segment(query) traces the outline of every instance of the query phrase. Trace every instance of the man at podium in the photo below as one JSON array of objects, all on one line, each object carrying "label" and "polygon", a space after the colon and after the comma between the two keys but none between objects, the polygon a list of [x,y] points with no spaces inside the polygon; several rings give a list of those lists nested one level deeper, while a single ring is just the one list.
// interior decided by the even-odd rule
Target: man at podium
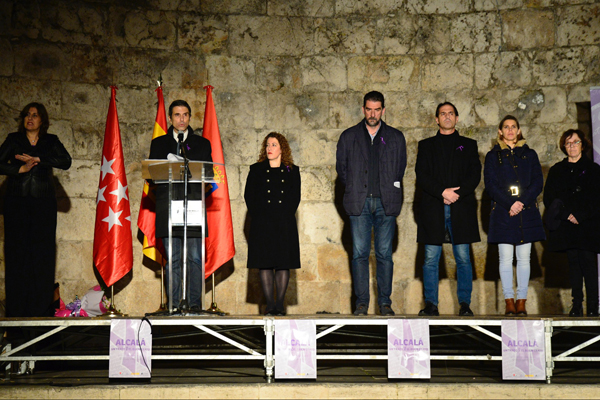
[{"label": "man at podium", "polygon": [[[167,159],[170,154],[187,157],[191,161],[197,161],[212,162],[210,141],[194,133],[194,129],[188,125],[191,118],[191,108],[185,100],[174,100],[169,107],[169,119],[171,124],[166,135],[155,138],[151,141],[150,159]],[[202,281],[204,277],[202,271],[202,260],[201,256],[202,234],[200,226],[187,226],[187,241],[188,253],[187,257],[188,271],[187,297],[191,311],[201,311]],[[173,287],[172,298],[173,306],[179,308],[182,296],[183,234],[183,226],[172,226],[172,233],[172,283]],[[156,237],[161,237],[168,257],[170,244],[168,237],[168,213],[169,189],[167,183],[156,186]],[[188,200],[202,200],[202,183],[189,183],[188,188]],[[184,200],[184,186],[181,182],[173,185],[172,200]],[[166,272],[166,282],[168,282],[170,272],[167,263]]]}]

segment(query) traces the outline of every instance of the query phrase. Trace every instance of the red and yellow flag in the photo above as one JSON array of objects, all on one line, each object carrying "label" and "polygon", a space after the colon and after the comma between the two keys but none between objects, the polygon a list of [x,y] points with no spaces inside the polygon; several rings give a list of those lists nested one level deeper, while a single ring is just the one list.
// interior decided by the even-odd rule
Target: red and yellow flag
[{"label": "red and yellow flag", "polygon": [[[207,278],[235,255],[231,209],[226,172],[225,166],[214,164],[214,175],[217,182],[213,187],[210,195],[206,198],[207,208],[207,225],[209,229],[209,235],[206,240],[206,253],[205,276]],[[213,87],[209,85],[204,87],[207,91],[207,96],[204,119],[203,136],[211,142],[212,158],[215,163],[224,164],[224,159],[221,139],[212,94]]]},{"label": "red and yellow flag", "polygon": [[[160,239],[157,240],[155,236],[155,197],[153,192],[150,187],[147,181],[144,185],[137,225],[144,235],[143,248],[143,254],[147,257],[159,263],[164,266],[165,262],[162,254],[164,254],[164,248]],[[167,123],[163,94],[161,85],[156,90],[158,98],[158,106],[152,139],[166,134],[167,130]]]}]

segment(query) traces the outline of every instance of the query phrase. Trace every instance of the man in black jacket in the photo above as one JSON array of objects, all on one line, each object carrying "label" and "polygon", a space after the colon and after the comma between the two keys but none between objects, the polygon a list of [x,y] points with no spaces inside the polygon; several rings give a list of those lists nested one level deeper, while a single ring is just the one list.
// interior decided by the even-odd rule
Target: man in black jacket
[{"label": "man in black jacket", "polygon": [[446,102],[438,105],[436,112],[436,121],[440,129],[436,135],[419,142],[416,166],[416,184],[423,190],[418,221],[417,242],[425,244],[425,262],[423,268],[424,293],[426,306],[418,315],[431,316],[438,316],[439,261],[443,243],[452,243],[453,251],[457,267],[457,291],[460,307],[459,316],[473,316],[470,306],[472,287],[472,267],[468,244],[480,241],[477,217],[477,204],[474,192],[480,181],[481,175],[481,168],[476,141],[459,135],[455,127],[458,120],[458,111],[452,103]]},{"label": "man in black jacket", "polygon": [[[183,152],[191,161],[203,161],[212,162],[210,141],[194,133],[194,129],[189,126],[191,114],[191,109],[188,103],[183,100],[176,100],[169,106],[169,117],[171,124],[166,135],[160,136],[152,140],[150,154],[150,159],[166,159],[169,154],[183,155]],[[192,311],[200,311],[202,303],[202,270],[201,247],[203,239],[200,226],[188,226],[187,238],[188,253],[187,257],[188,269],[186,298],[189,303],[184,306],[189,306]],[[182,296],[181,280],[182,274],[183,226],[173,227],[172,239],[173,243],[172,254],[173,275],[172,302],[174,307],[180,308]],[[170,244],[168,240],[168,184],[161,184],[156,187],[156,236],[162,239],[168,257],[169,248]],[[201,183],[188,184],[188,200],[201,200]],[[183,200],[184,191],[183,184],[175,184],[173,188],[173,200]],[[165,268],[167,283],[170,271]],[[207,168],[207,174],[212,173],[212,168]]]},{"label": "man in black jacket", "polygon": [[359,124],[344,131],[338,140],[336,159],[336,170],[345,189],[343,203],[350,220],[353,245],[352,271],[354,292],[356,296],[356,309],[353,315],[366,315],[370,301],[369,288],[369,258],[371,246],[371,232],[374,231],[377,273],[378,304],[381,315],[392,316],[394,312],[391,307],[392,278],[393,274],[392,242],[396,228],[396,218],[400,213],[403,200],[402,181],[406,166],[406,145],[404,135],[398,130],[387,125],[381,119],[385,112],[384,98],[381,93],[373,91],[365,94],[362,109],[365,118]]}]

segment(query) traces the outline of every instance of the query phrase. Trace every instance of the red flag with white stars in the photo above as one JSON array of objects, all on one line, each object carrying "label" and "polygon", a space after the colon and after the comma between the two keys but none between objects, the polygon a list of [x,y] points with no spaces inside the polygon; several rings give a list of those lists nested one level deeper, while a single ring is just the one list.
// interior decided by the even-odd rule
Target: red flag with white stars
[{"label": "red flag with white stars", "polygon": [[109,106],[102,156],[102,162],[98,189],[93,253],[95,265],[106,285],[110,287],[125,275],[132,269],[133,256],[130,205],[129,201],[128,190],[116,104],[116,86],[111,86],[111,98]]}]

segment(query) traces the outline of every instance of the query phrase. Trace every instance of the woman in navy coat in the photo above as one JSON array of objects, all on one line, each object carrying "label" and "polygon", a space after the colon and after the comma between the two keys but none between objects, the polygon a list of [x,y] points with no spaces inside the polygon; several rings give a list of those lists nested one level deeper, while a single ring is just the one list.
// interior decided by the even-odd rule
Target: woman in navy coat
[{"label": "woman in navy coat", "polygon": [[[251,218],[248,242],[248,268],[258,268],[260,279],[267,304],[265,315],[285,315],[283,303],[289,280],[290,269],[300,269],[299,239],[295,214],[299,205],[301,193],[300,189],[301,185],[299,169],[294,165],[290,147],[285,137],[279,133],[270,132],[263,141],[258,162],[252,165],[246,182],[244,198]],[[273,295],[276,288],[276,296]]]},{"label": "woman in navy coat", "polygon": [[[518,119],[508,114],[499,124],[497,143],[486,156],[484,171],[485,188],[492,200],[488,238],[488,243],[498,243],[500,274],[506,306],[505,315],[527,315],[526,304],[530,272],[530,259],[532,242],[545,240],[545,234],[537,202],[537,198],[543,187],[543,176],[540,163],[536,152],[528,147],[521,132]],[[517,261],[517,295],[515,304],[515,293],[513,287],[513,256],[516,251]]]}]

